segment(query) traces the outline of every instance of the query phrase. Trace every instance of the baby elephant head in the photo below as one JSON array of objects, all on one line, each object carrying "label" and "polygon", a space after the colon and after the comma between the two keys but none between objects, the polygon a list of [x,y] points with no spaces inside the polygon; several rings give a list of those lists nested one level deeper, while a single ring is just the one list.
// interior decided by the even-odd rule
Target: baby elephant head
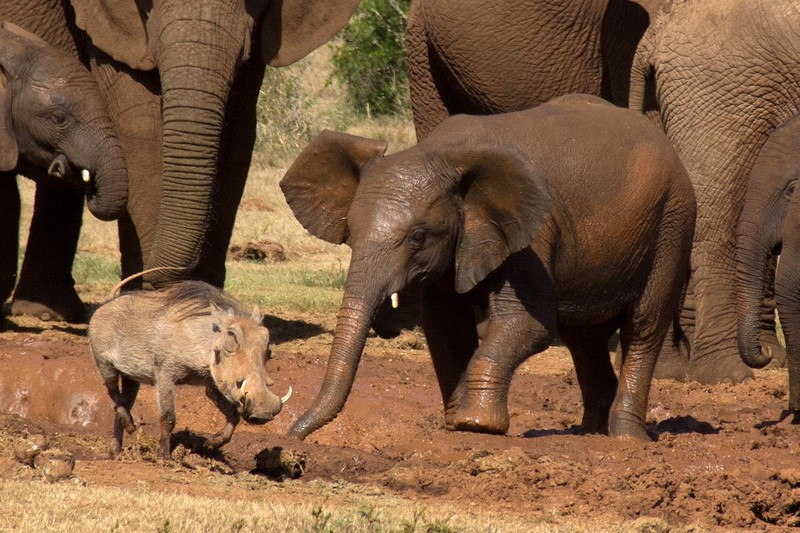
[{"label": "baby elephant head", "polygon": [[105,102],[90,72],[75,58],[49,45],[38,37],[10,23],[1,23],[0,28],[0,171],[15,171],[37,180],[53,178],[65,179],[86,189],[89,209],[97,217],[104,220],[118,218],[125,210],[128,190],[127,167],[121,146],[113,131],[112,121]]},{"label": "baby elephant head", "polygon": [[269,389],[274,384],[266,373],[265,364],[270,357],[269,340],[269,332],[261,323],[260,315],[242,316],[227,310],[222,310],[212,305],[212,312],[217,336],[213,343],[211,359],[211,375],[218,390],[232,403],[237,406],[239,414],[249,423],[262,424],[272,420],[280,411],[291,395],[291,386],[285,397],[279,398]]}]

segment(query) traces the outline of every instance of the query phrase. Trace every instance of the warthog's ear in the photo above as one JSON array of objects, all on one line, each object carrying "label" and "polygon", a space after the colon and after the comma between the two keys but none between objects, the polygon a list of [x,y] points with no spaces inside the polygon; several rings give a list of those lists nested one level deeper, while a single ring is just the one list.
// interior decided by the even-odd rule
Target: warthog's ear
[{"label": "warthog's ear", "polygon": [[227,330],[224,336],[222,347],[225,352],[229,354],[232,354],[236,352],[241,344],[242,334],[243,333],[240,327],[233,323]]}]

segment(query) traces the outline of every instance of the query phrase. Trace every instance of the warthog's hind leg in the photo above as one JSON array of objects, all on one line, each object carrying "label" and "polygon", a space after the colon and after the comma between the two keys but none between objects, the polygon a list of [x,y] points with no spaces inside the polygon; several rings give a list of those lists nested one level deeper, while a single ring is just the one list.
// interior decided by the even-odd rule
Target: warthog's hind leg
[{"label": "warthog's hind leg", "polygon": [[[121,452],[123,436],[123,428],[132,434],[135,431],[136,427],[130,411],[135,401],[139,388],[139,383],[129,378],[122,376],[115,372],[113,375],[106,375],[104,381],[109,394],[115,405],[115,413],[113,439],[110,448],[110,453],[113,458]],[[120,376],[121,378],[121,392],[119,386]]]}]

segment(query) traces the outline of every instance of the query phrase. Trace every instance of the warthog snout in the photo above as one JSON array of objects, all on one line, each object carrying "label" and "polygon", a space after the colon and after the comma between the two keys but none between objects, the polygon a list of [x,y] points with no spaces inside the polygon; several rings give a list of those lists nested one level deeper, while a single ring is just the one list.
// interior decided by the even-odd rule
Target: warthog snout
[{"label": "warthog snout", "polygon": [[287,394],[279,398],[266,387],[260,388],[256,391],[249,387],[245,379],[240,386],[238,391],[241,395],[239,399],[237,407],[240,414],[246,422],[253,424],[264,424],[270,421],[281,412],[284,403],[288,401],[292,394],[292,389],[290,385]]}]

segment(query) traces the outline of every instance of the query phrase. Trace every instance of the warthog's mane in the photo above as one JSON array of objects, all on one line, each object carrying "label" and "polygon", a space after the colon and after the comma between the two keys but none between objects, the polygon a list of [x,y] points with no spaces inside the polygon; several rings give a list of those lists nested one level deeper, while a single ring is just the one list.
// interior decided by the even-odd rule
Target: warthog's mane
[{"label": "warthog's mane", "polygon": [[196,316],[207,316],[211,314],[210,306],[214,303],[220,310],[226,310],[237,316],[250,317],[250,313],[244,311],[240,303],[220,289],[206,283],[198,281],[182,281],[168,287],[162,293],[165,308],[169,309],[175,320],[182,320]]}]

